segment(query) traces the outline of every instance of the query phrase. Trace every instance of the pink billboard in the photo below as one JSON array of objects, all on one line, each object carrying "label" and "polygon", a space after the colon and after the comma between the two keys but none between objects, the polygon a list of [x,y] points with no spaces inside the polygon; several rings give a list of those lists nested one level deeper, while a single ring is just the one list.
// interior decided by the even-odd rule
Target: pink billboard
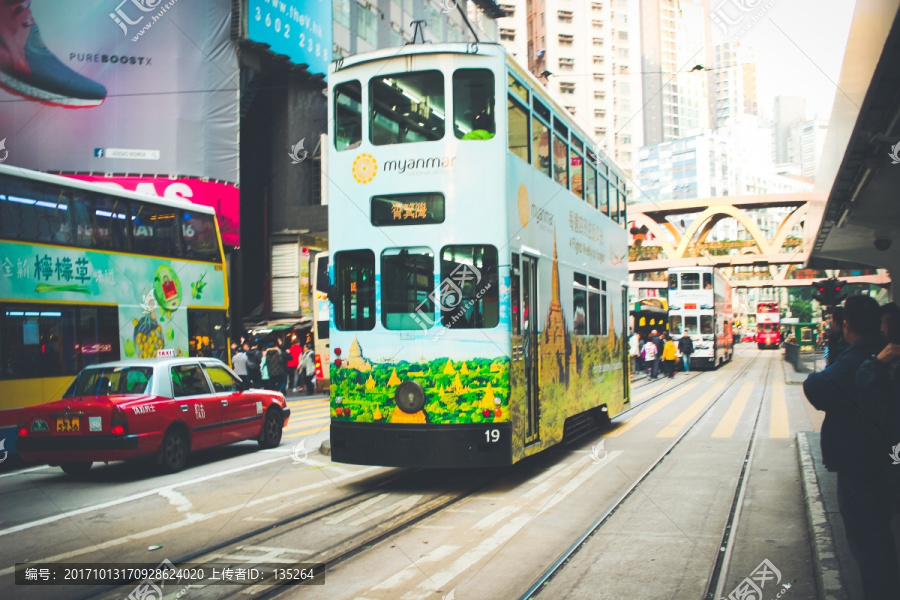
[{"label": "pink billboard", "polygon": [[239,247],[240,243],[240,230],[239,189],[234,185],[222,182],[208,181],[192,178],[116,176],[65,174],[73,179],[106,185],[119,189],[171,199],[183,200],[215,208],[224,244]]}]

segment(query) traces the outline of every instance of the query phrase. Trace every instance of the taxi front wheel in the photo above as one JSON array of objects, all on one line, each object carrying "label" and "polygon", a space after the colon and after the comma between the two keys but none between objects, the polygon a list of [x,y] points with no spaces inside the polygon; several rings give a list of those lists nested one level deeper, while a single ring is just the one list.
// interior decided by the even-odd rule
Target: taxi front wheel
[{"label": "taxi front wheel", "polygon": [[259,446],[264,449],[274,448],[280,445],[283,431],[283,419],[279,410],[271,408],[267,411],[263,426],[262,431],[258,440]]}]

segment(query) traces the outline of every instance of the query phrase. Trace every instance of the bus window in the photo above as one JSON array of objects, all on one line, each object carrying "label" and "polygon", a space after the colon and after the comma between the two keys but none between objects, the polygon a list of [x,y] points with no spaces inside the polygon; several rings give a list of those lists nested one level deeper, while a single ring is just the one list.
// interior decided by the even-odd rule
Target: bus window
[{"label": "bus window", "polygon": [[181,221],[179,210],[164,206],[157,206],[146,204],[137,204],[132,225],[134,244],[134,251],[141,254],[156,255],[170,257],[181,257],[182,236],[179,230]]},{"label": "bus window", "polygon": [[553,179],[562,186],[568,188],[568,183],[569,179],[568,172],[568,147],[565,140],[554,134],[553,139]]},{"label": "bus window", "polygon": [[412,247],[410,248],[394,248],[384,250],[381,257],[381,300],[382,310],[381,321],[385,328],[391,330],[403,330],[430,329],[434,324],[434,302],[433,298],[434,274],[434,254],[429,248]]},{"label": "bus window", "polygon": [[684,333],[688,335],[698,335],[698,320],[696,316],[684,316]]},{"label": "bus window", "polygon": [[550,177],[550,156],[549,151],[550,137],[549,128],[536,118],[532,118],[532,161],[533,167],[537,169],[547,176]]},{"label": "bus window", "polygon": [[444,80],[443,74],[435,69],[421,72],[403,73],[373,78],[370,82],[370,139],[374,145],[383,145],[440,140],[444,137],[445,121]]},{"label": "bus window", "polygon": [[508,144],[510,152],[514,154],[523,160],[529,163],[529,150],[528,111],[510,97],[508,101]]},{"label": "bus window", "polygon": [[94,203],[95,217],[95,226],[93,238],[97,248],[121,251],[131,251],[131,246],[127,224],[130,220],[130,207],[128,201],[104,196],[97,196]]},{"label": "bus window", "polygon": [[678,273],[672,273],[668,275],[668,284],[670,290],[678,290]]},{"label": "bus window", "polygon": [[681,273],[681,290],[700,290],[700,280],[699,273]]},{"label": "bus window", "polygon": [[682,328],[682,319],[681,315],[671,315],[670,317],[669,326],[670,332],[675,335],[680,335],[683,333]]},{"label": "bus window", "polygon": [[339,251],[335,256],[335,288],[336,296],[333,300],[335,312],[334,316],[336,329],[344,331],[370,330],[374,328],[375,318],[375,256],[371,250]]},{"label": "bus window", "polygon": [[454,133],[457,138],[465,140],[484,140],[493,138],[496,132],[495,123],[494,79],[492,71],[485,69],[457,69],[453,75]]},{"label": "bus window", "polygon": [[455,328],[493,328],[499,323],[498,250],[493,246],[471,245],[445,246],[441,252],[441,277],[440,301],[442,326]]},{"label": "bus window", "polygon": [[182,231],[185,247],[185,257],[194,260],[216,262],[220,260],[220,256],[213,215],[185,210],[183,214],[182,221]]},{"label": "bus window", "polygon": [[340,151],[357,147],[361,144],[362,133],[361,84],[357,81],[350,81],[334,86],[334,102],[335,128],[334,141],[336,150]]},{"label": "bus window", "polygon": [[700,315],[700,334],[710,335],[714,333],[714,319],[713,315]]},{"label": "bus window", "polygon": [[712,289],[712,273],[703,273],[703,289],[708,290]]},{"label": "bus window", "polygon": [[586,301],[587,293],[586,289],[587,285],[587,279],[585,275],[576,273],[574,275],[573,298],[573,331],[575,335],[585,335],[587,332],[587,305]]}]

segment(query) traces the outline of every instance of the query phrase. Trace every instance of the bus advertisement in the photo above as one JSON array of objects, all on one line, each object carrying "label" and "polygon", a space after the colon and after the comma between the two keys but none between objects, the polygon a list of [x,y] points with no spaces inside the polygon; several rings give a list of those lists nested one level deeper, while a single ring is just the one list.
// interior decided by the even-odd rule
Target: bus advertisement
[{"label": "bus advertisement", "polygon": [[59,399],[75,375],[86,365],[128,358],[155,358],[161,349],[178,356],[214,356],[228,362],[228,290],[220,236],[213,209],[183,201],[156,198],[22,169],[0,165],[0,438],[6,438],[6,450],[15,450],[15,416],[18,409]]}]

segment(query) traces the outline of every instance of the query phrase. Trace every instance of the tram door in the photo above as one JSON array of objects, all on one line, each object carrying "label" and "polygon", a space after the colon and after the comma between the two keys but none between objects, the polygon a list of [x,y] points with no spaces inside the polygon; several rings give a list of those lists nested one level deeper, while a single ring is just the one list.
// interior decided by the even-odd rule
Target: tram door
[{"label": "tram door", "polygon": [[525,443],[529,444],[539,440],[539,400],[540,392],[539,388],[538,337],[538,313],[537,258],[522,255],[522,305],[521,309],[523,344],[523,354],[525,378],[526,420]]}]

